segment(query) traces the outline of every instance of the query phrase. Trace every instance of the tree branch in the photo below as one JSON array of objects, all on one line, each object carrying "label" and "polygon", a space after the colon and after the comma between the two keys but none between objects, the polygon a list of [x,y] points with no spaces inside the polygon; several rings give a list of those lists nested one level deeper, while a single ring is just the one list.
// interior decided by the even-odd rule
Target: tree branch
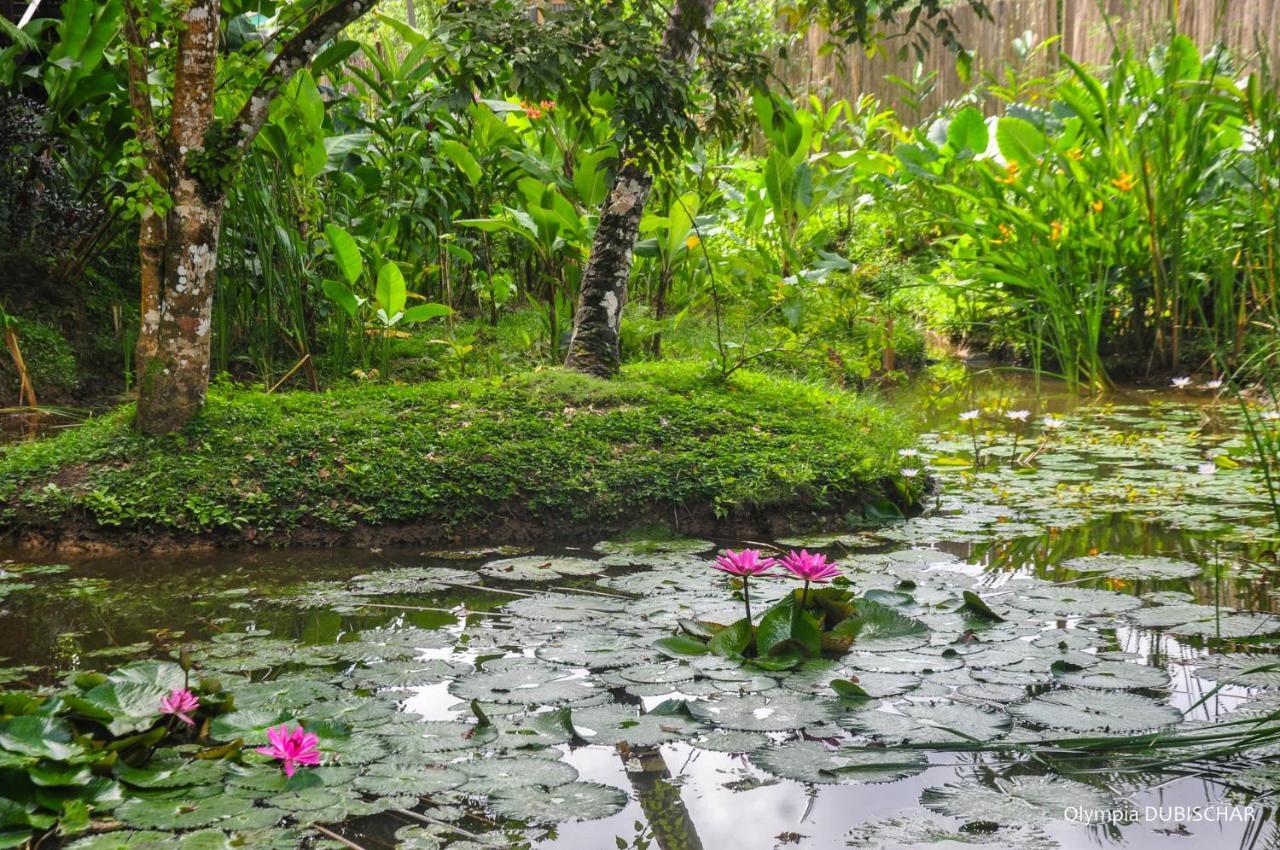
[{"label": "tree branch", "polygon": [[135,132],[148,160],[154,155],[158,158],[160,153],[160,144],[152,107],[148,80],[149,68],[147,60],[147,49],[137,26],[137,13],[133,1],[124,3],[124,30],[127,46],[128,94],[135,121]]},{"label": "tree branch", "polygon": [[296,72],[307,65],[318,50],[351,23],[374,7],[380,0],[341,0],[312,20],[282,46],[281,50],[264,73],[259,83],[237,116],[234,131],[237,136],[237,147],[241,150],[247,149],[267,119],[271,102],[282,90]]}]

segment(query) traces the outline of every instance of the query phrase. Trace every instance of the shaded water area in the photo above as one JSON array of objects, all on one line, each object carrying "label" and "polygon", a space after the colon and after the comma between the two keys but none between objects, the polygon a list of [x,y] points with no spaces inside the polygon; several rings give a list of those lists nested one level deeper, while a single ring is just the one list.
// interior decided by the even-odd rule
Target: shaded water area
[{"label": "shaded water area", "polygon": [[[1241,728],[1280,709],[1280,672],[1268,668],[1280,629],[1271,510],[1231,406],[1206,390],[1176,393],[1131,391],[1089,401],[1015,376],[923,382],[894,401],[928,428],[902,462],[904,483],[932,473],[940,484],[922,517],[849,523],[847,532],[774,541],[780,548],[817,547],[836,558],[857,591],[891,612],[859,633],[851,651],[786,670],[761,669],[709,653],[671,651],[654,643],[694,620],[730,623],[742,610],[723,575],[706,568],[715,548],[745,543],[671,538],[572,541],[528,551],[423,552],[417,549],[296,552],[253,551],[36,563],[16,555],[0,580],[0,649],[7,681],[49,685],[73,669],[107,669],[133,659],[169,657],[181,647],[236,696],[236,711],[213,721],[214,738],[256,743],[270,724],[295,720],[318,730],[331,757],[315,786],[286,789],[262,761],[195,771],[186,779],[142,778],[115,816],[165,846],[211,847],[223,832],[248,847],[340,846],[313,829],[321,823],[362,847],[717,848],[838,847],[1278,847],[1276,736],[1235,748],[1197,737],[1215,728]],[[1187,741],[1157,752],[1091,757],[1062,742],[1176,729]],[[763,579],[752,590],[757,613],[792,589],[789,582]],[[114,832],[75,846],[132,847]],[[866,697],[839,696],[831,681],[856,682]]]}]

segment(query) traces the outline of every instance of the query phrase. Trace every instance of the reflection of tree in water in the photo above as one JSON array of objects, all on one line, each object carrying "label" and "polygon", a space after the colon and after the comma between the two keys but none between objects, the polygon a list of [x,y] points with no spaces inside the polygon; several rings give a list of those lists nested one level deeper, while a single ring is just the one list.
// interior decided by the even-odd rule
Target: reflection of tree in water
[{"label": "reflection of tree in water", "polygon": [[679,786],[671,782],[671,774],[660,749],[656,747],[631,747],[624,743],[618,743],[617,749],[634,794],[642,809],[657,846],[663,850],[702,850],[703,845],[696,831],[695,825],[681,797]]}]

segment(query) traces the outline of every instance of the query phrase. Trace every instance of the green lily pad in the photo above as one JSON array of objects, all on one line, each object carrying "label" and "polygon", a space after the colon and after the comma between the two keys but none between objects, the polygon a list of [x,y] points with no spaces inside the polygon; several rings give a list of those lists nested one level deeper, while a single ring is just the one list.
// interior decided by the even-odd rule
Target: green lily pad
[{"label": "green lily pad", "polygon": [[1174,707],[1131,693],[1088,690],[1062,690],[1045,694],[1025,702],[1009,704],[1006,709],[1010,715],[1026,722],[1050,728],[1086,733],[1130,734],[1158,729],[1173,725],[1181,721],[1183,715]]},{"label": "green lily pad", "polygon": [[598,820],[612,816],[624,808],[627,801],[627,795],[616,787],[590,782],[572,782],[547,789],[536,786],[521,786],[491,796],[488,802],[490,807],[503,816],[518,820],[547,824],[574,821]]},{"label": "green lily pad", "polygon": [[928,757],[920,751],[858,748],[849,746],[832,747],[818,741],[800,740],[756,751],[750,755],[750,760],[759,768],[778,777],[808,783],[874,783],[891,782],[923,772],[928,766]]},{"label": "green lily pad", "polygon": [[550,705],[568,702],[590,696],[595,690],[594,683],[571,670],[525,657],[494,659],[474,674],[454,680],[448,692],[462,699],[533,705]]},{"label": "green lily pad", "polygon": [[1135,597],[1113,592],[1076,587],[1032,587],[1021,590],[1009,600],[1010,604],[1028,611],[1060,617],[1083,616],[1098,616],[1119,614],[1142,606],[1141,600]]},{"label": "green lily pad", "polygon": [[1169,681],[1169,676],[1164,669],[1139,664],[1114,661],[1102,661],[1087,668],[1078,670],[1070,669],[1055,673],[1060,682],[1067,685],[1088,688],[1115,689],[1148,689],[1165,687]]},{"label": "green lily pad", "polygon": [[524,756],[480,758],[462,764],[458,767],[466,776],[464,792],[485,795],[500,794],[519,786],[541,786],[545,788],[552,788],[575,781],[578,777],[578,771],[567,763],[549,758]]},{"label": "green lily pad", "polygon": [[1096,573],[1119,578],[1166,580],[1199,577],[1203,571],[1203,567],[1190,562],[1155,556],[1130,556],[1114,554],[1103,554],[1076,558],[1063,562],[1062,567],[1078,572]]},{"label": "green lily pad", "polygon": [[485,576],[516,581],[549,581],[561,579],[567,576],[580,576],[593,575],[601,572],[605,569],[599,562],[589,559],[574,557],[564,557],[522,556],[491,561],[480,567],[478,571]]},{"label": "green lily pad", "polygon": [[943,815],[1013,826],[1038,825],[1056,820],[1065,821],[1071,816],[1067,812],[1084,811],[1110,811],[1122,805],[1113,795],[1095,787],[1057,776],[1046,775],[996,779],[993,787],[974,783],[960,785],[952,784],[926,789],[921,796],[921,803],[927,808]]},{"label": "green lily pad", "polygon": [[678,714],[641,714],[630,706],[609,704],[600,706],[574,710],[571,721],[577,734],[586,741],[597,744],[613,745],[624,742],[633,747],[646,747],[686,738],[703,730],[700,724],[686,716]]},{"label": "green lily pad", "polygon": [[765,695],[727,695],[716,699],[689,703],[689,710],[695,718],[719,727],[745,731],[769,732],[794,730],[834,720],[839,716],[840,708],[831,700],[802,696],[788,692],[775,691]]},{"label": "green lily pad", "polygon": [[360,791],[381,796],[406,795],[416,797],[427,796],[461,786],[467,779],[466,774],[452,768],[414,764],[383,763],[369,764],[362,774],[356,777],[352,785]]},{"label": "green lily pad", "polygon": [[219,795],[198,799],[183,798],[177,799],[151,799],[137,798],[126,800],[113,812],[117,818],[130,825],[146,829],[190,829],[209,826],[227,818],[244,813],[253,806],[253,800],[227,795]]},{"label": "green lily pad", "polygon": [[897,706],[899,713],[894,714],[883,711],[865,711],[852,716],[846,725],[852,730],[893,743],[956,743],[968,741],[991,741],[1007,735],[1013,723],[1004,712],[963,703],[945,702],[931,703],[923,702]]}]

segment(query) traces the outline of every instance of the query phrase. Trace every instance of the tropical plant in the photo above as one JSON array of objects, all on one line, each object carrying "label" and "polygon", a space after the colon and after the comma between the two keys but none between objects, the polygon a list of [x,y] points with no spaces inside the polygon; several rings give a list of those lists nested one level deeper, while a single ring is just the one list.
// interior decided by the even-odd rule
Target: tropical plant
[{"label": "tropical plant", "polygon": [[389,340],[399,332],[399,328],[450,315],[452,311],[447,305],[426,301],[407,307],[409,294],[403,274],[398,264],[390,260],[366,262],[361,248],[349,233],[338,225],[330,224],[324,229],[333,259],[343,279],[325,278],[322,285],[325,292],[356,326],[359,350],[364,360],[366,334],[371,331],[378,341],[378,353],[383,375],[389,374]]}]

